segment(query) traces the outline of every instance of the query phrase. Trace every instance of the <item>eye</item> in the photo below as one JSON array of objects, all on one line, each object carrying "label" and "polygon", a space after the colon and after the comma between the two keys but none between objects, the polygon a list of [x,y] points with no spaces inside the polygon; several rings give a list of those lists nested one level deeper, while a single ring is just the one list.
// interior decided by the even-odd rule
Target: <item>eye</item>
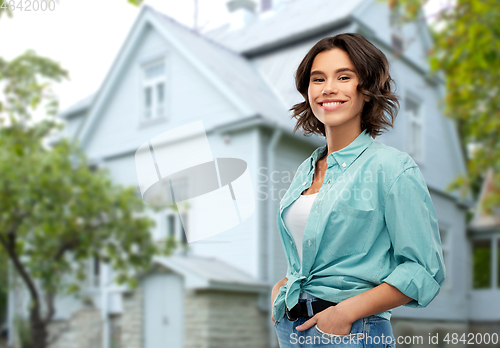
[{"label": "eye", "polygon": [[323,79],[321,78],[316,78],[318,79],[313,79],[313,82],[319,81],[323,81]]},{"label": "eye", "polygon": [[349,77],[345,76],[344,76],[339,79],[345,78],[349,79]]}]

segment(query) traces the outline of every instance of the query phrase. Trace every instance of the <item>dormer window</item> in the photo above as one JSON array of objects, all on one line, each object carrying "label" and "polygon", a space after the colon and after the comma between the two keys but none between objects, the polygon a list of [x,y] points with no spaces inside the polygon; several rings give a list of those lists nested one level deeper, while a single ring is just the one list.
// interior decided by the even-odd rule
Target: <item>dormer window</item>
[{"label": "dormer window", "polygon": [[403,31],[402,20],[402,14],[400,6],[396,6],[392,9],[391,9],[389,22],[391,31],[391,43],[393,50],[397,53],[402,53],[404,49],[404,39],[402,35]]},{"label": "dormer window", "polygon": [[142,100],[142,121],[148,121],[167,117],[166,116],[166,78],[165,59],[160,59],[143,66],[143,77]]}]

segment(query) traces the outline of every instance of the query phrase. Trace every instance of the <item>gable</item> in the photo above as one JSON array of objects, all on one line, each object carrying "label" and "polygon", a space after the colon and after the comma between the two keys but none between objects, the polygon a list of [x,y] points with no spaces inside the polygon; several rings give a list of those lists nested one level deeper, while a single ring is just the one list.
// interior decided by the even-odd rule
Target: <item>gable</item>
[{"label": "gable", "polygon": [[[142,144],[165,130],[202,119],[207,124],[229,118],[242,117],[243,113],[216,88],[207,77],[202,74],[153,28],[149,27],[141,37],[140,41],[128,59],[113,87],[108,94],[105,102],[87,135],[85,145],[85,149],[91,158],[95,157],[102,158],[126,151],[134,151]],[[150,88],[156,93],[154,85],[149,87],[144,77],[145,65],[156,62],[163,62],[164,73],[159,75],[159,81],[163,83],[164,104],[162,117],[145,119],[145,102],[146,88]]]}]

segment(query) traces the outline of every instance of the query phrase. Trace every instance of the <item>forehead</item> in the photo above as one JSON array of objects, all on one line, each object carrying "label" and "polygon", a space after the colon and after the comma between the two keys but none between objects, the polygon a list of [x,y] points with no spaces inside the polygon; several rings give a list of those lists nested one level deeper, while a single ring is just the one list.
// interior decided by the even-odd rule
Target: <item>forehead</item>
[{"label": "forehead", "polygon": [[324,71],[334,71],[339,68],[349,68],[356,72],[356,70],[348,54],[344,51],[338,48],[335,48],[330,50],[321,52],[318,54],[316,56],[311,67],[311,71],[318,69]]}]

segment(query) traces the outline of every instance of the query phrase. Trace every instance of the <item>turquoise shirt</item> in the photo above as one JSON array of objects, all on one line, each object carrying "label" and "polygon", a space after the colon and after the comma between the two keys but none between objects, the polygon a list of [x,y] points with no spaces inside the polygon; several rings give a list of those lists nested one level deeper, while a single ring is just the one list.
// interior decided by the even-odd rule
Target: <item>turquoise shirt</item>
[{"label": "turquoise shirt", "polygon": [[[416,163],[408,154],[374,140],[367,132],[363,132],[345,148],[327,155],[327,167],[322,185],[313,204],[305,226],[302,243],[303,255],[302,274],[300,262],[293,238],[284,224],[283,211],[299,198],[302,192],[311,186],[316,163],[327,151],[327,145],[319,147],[299,167],[288,190],[281,200],[277,217],[280,237],[288,264],[287,283],[280,288],[273,304],[273,315],[278,322],[285,315],[285,304],[290,310],[298,303],[299,293],[305,292],[322,299],[338,303],[386,282],[413,299],[403,306],[418,308],[426,307],[438,294],[445,278],[445,269],[436,213],[425,181]],[[374,315],[389,319],[393,310],[387,310]]]}]

